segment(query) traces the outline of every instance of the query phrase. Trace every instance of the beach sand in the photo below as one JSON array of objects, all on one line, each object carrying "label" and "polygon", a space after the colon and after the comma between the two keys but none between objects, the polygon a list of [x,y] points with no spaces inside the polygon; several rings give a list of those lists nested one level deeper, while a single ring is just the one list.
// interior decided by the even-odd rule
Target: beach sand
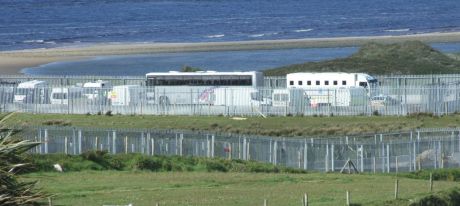
[{"label": "beach sand", "polygon": [[351,37],[317,38],[278,40],[241,41],[233,42],[218,42],[196,43],[151,43],[99,44],[82,47],[57,48],[45,49],[34,49],[14,51],[8,51],[0,52],[0,74],[18,74],[22,68],[33,67],[52,62],[82,59],[97,56],[120,55],[151,54],[155,53],[178,52],[193,52],[216,51],[249,50],[278,49],[311,48],[342,47],[359,46],[369,42],[388,43],[394,43],[412,40],[419,40],[428,43],[460,42],[460,32],[447,32],[445,33],[431,33],[396,36],[385,36]]}]

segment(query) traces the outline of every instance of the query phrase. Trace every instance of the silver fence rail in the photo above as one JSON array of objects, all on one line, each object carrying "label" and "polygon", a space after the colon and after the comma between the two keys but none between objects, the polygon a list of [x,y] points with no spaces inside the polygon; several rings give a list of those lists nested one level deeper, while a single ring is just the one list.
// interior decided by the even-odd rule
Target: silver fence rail
[{"label": "silver fence rail", "polygon": [[414,131],[325,138],[294,138],[239,135],[184,131],[141,129],[134,130],[112,129],[96,129],[49,127],[23,129],[24,139],[44,142],[30,152],[39,154],[60,153],[75,155],[81,154],[86,151],[99,150],[105,150],[112,154],[129,153],[140,153],[146,155],[169,155],[207,157],[216,157],[232,159],[252,160],[295,168],[328,172],[333,171],[339,171],[351,159],[358,171],[380,173],[416,171],[421,169],[436,168],[447,168],[460,167],[460,128],[428,129]]},{"label": "silver fence rail", "polygon": [[[49,85],[56,86],[72,86],[78,84],[82,84],[86,82],[91,82],[99,80],[109,81],[113,85],[129,85],[133,84],[138,85],[145,85],[145,76],[83,76],[72,75],[68,76],[52,75],[0,75],[0,85],[16,85],[19,83],[34,80],[40,80],[48,82]],[[426,85],[445,84],[460,83],[460,74],[434,74],[430,75],[373,75],[378,79],[380,86],[393,87],[393,88],[410,87],[414,87]],[[271,88],[286,88],[287,83],[286,80],[286,76],[264,76],[264,87]]]},{"label": "silver fence rail", "polygon": [[397,88],[381,86],[377,88],[367,89],[362,88],[328,89],[303,89],[235,87],[202,87],[174,86],[151,87],[134,85],[116,86],[109,88],[57,87],[51,86],[31,88],[18,88],[14,86],[0,86],[0,112],[7,112],[50,113],[69,114],[128,114],[151,115],[214,115],[237,116],[287,116],[291,115],[304,116],[386,115],[406,115],[416,113],[431,113],[437,115],[450,114],[460,112],[460,84],[443,84],[426,86]]}]

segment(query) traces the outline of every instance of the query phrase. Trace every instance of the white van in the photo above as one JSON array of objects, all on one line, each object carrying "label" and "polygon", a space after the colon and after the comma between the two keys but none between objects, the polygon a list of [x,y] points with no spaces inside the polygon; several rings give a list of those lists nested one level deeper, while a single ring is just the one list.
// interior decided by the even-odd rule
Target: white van
[{"label": "white van", "polygon": [[109,91],[112,87],[112,84],[108,81],[98,80],[94,82],[88,82],[83,84],[83,94],[88,100],[92,100],[103,99],[107,97],[108,89]]}]

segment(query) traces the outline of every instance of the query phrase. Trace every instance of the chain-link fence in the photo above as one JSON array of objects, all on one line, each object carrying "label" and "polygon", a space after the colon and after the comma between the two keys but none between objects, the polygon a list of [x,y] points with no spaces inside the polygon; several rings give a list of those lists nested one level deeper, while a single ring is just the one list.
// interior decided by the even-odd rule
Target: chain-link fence
[{"label": "chain-link fence", "polygon": [[139,153],[147,155],[167,155],[213,157],[232,159],[252,160],[290,167],[310,170],[325,171],[340,171],[350,159],[360,172],[378,172],[383,173],[403,171],[414,171],[419,169],[460,167],[460,129],[429,129],[406,132],[349,136],[326,138],[293,138],[239,135],[167,130],[151,130],[94,129],[51,127],[23,128],[24,139],[36,140],[44,143],[37,147],[32,152],[41,154],[56,153],[62,153],[76,155],[86,151],[97,150],[105,150],[112,154],[121,153]]},{"label": "chain-link fence", "polygon": [[266,116],[270,115],[281,116],[304,116],[383,115],[406,115],[416,113],[432,113],[436,115],[452,114],[460,111],[460,89],[458,84],[446,84],[426,86],[397,88],[391,87],[382,87],[367,89],[361,87],[332,89],[325,88],[309,89],[280,89],[247,87],[163,86],[152,87],[135,85],[126,85],[103,88],[37,86],[26,88],[19,88],[15,86],[0,86],[0,111],[5,112],[53,113],[68,114],[97,114],[95,113],[162,115],[214,115],[237,116]]}]

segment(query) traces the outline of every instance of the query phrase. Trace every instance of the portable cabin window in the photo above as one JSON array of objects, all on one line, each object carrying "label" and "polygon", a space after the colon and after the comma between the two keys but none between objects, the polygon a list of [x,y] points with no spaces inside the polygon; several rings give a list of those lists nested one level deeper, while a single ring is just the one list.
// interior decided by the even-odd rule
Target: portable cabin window
[{"label": "portable cabin window", "polygon": [[298,81],[298,85],[300,86],[304,83],[302,81]]},{"label": "portable cabin window", "polygon": [[294,85],[294,81],[290,81],[289,84],[290,85]]},{"label": "portable cabin window", "polygon": [[324,85],[329,85],[329,81],[325,80],[327,81],[324,81]]},{"label": "portable cabin window", "polygon": [[307,81],[307,85],[311,85],[311,81],[309,81],[311,80]]},{"label": "portable cabin window", "polygon": [[348,84],[347,83],[344,79],[342,82],[342,86],[343,84],[344,86]]},{"label": "portable cabin window", "polygon": [[333,85],[338,85],[338,81],[336,80],[334,80],[333,83]]},{"label": "portable cabin window", "polygon": [[316,85],[320,85],[320,81],[316,81]]},{"label": "portable cabin window", "polygon": [[367,82],[359,82],[359,86],[364,87],[366,88],[367,86]]}]

